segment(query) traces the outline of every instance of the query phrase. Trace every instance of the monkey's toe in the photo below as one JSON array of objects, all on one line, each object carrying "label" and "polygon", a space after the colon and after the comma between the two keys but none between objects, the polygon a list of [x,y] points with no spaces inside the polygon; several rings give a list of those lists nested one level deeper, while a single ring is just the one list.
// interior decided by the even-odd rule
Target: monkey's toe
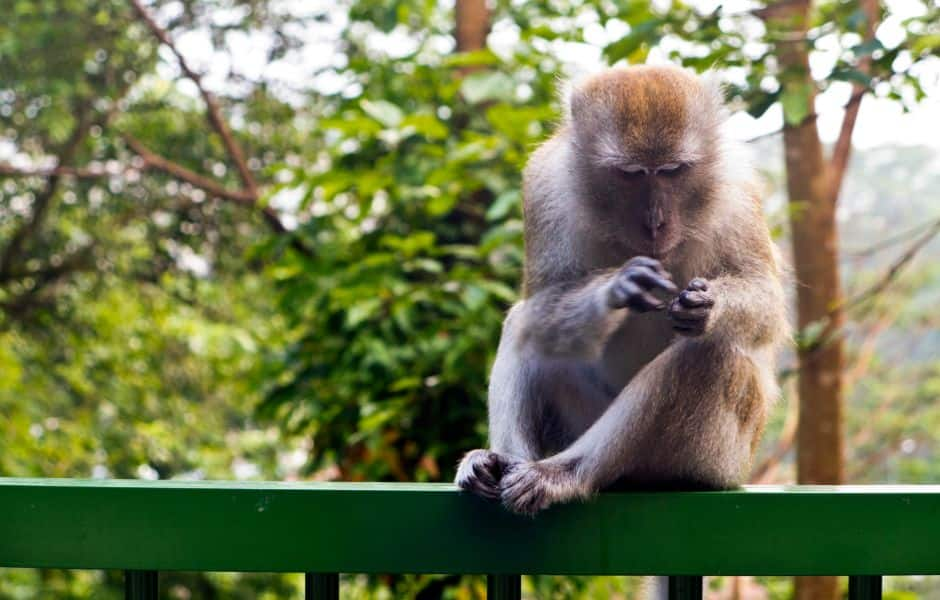
[{"label": "monkey's toe", "polygon": [[461,489],[489,499],[496,500],[500,499],[500,481],[503,470],[503,461],[499,455],[489,450],[477,449],[467,453],[460,463],[454,483]]},{"label": "monkey's toe", "polygon": [[555,485],[536,463],[521,463],[510,467],[504,475],[500,483],[502,504],[510,511],[519,514],[531,516],[548,507],[556,501],[554,492]]}]

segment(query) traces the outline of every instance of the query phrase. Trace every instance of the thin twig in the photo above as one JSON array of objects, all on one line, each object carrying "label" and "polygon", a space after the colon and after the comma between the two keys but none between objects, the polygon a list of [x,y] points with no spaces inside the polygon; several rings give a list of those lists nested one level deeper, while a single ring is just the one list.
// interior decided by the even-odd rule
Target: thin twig
[{"label": "thin twig", "polygon": [[862,292],[842,302],[840,307],[849,307],[857,305],[875,296],[885,290],[899,275],[903,270],[929,242],[940,233],[940,220],[938,220],[919,238],[892,264],[881,278]]},{"label": "thin twig", "polygon": [[193,69],[171,39],[167,31],[158,24],[139,0],[130,0],[135,10],[156,38],[163,44],[169,48],[176,58],[182,71],[196,86],[207,107],[207,117],[212,127],[220,136],[232,161],[234,162],[243,185],[249,193],[257,197],[257,185],[244,157],[242,150],[236,141],[227,123],[223,117],[218,103],[213,94],[206,89],[202,81],[202,76]]},{"label": "thin twig", "polygon": [[143,160],[146,166],[166,173],[176,178],[189,183],[198,188],[202,189],[211,195],[249,205],[253,205],[257,200],[256,195],[244,190],[233,190],[226,188],[211,178],[202,175],[155,153],[134,137],[126,133],[121,136],[130,148]]},{"label": "thin twig", "polygon": [[[28,239],[39,230],[47,214],[58,187],[60,180],[59,175],[53,174],[47,177],[44,189],[37,194],[33,202],[31,213],[21,226],[11,235],[8,242],[0,255],[0,279],[4,278],[13,269],[13,265],[20,256]],[[71,163],[78,151],[80,145],[92,126],[92,120],[90,116],[90,105],[82,104],[79,109],[76,124],[69,138],[64,144],[58,155],[59,165],[67,165]]]},{"label": "thin twig", "polygon": [[847,170],[851,152],[851,140],[863,97],[866,92],[866,88],[855,83],[851,97],[845,108],[839,134],[833,149],[829,164],[829,186],[828,195],[831,202],[837,202],[843,181]]},{"label": "thin twig", "polygon": [[[214,95],[204,86],[201,75],[192,68],[176,46],[166,30],[160,26],[139,0],[130,0],[135,10],[154,36],[173,53],[184,75],[195,84],[206,105],[209,124],[221,138],[230,159],[234,163],[243,187],[242,192],[246,198],[250,197],[252,203],[258,207],[260,200],[257,183],[249,167],[242,150],[222,114],[221,109]],[[263,217],[277,233],[285,233],[289,231],[275,209],[263,205],[260,209]],[[309,256],[314,253],[297,237],[292,235],[291,246],[301,253]]]},{"label": "thin twig", "polygon": [[[853,92],[845,109],[839,135],[835,144],[829,163],[828,174],[829,186],[828,193],[829,199],[833,204],[837,203],[851,154],[851,141],[863,97],[871,89],[867,86],[856,82],[853,86]],[[860,0],[859,4],[866,18],[865,42],[875,39],[875,31],[880,20],[878,0]],[[858,69],[863,75],[870,76],[872,69],[872,60],[871,55],[866,55],[859,61]]]},{"label": "thin twig", "polygon": [[[45,177],[58,176],[73,177],[81,179],[96,179],[117,174],[100,166],[76,167],[61,165],[50,168],[19,168],[7,163],[0,163],[0,176],[19,177]],[[131,169],[122,167],[121,172]]]},{"label": "thin twig", "polygon": [[867,333],[864,338],[858,345],[858,349],[853,366],[845,373],[844,384],[845,389],[851,390],[867,372],[875,356],[878,340],[882,334],[892,326],[897,315],[889,314],[881,317]]},{"label": "thin twig", "polygon": [[908,241],[913,236],[933,227],[940,222],[940,216],[925,222],[887,237],[877,243],[862,249],[846,251],[846,258],[855,259],[867,258],[876,254],[901,242]]},{"label": "thin twig", "polygon": [[796,393],[792,378],[790,386],[792,393],[787,394],[789,402],[783,427],[774,448],[761,463],[752,470],[750,478],[751,483],[770,483],[779,465],[794,447],[799,421],[799,401],[795,398]]}]

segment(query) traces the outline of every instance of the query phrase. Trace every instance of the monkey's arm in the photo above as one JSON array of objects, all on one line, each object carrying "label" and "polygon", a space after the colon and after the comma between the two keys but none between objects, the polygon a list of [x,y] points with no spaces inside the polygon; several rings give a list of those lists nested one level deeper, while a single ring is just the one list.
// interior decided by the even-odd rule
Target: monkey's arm
[{"label": "monkey's arm", "polygon": [[728,336],[734,341],[747,346],[762,346],[776,343],[784,335],[786,328],[786,312],[782,287],[778,278],[770,274],[752,274],[745,276],[724,276],[714,279],[711,283],[716,299],[712,330],[717,335]]},{"label": "monkey's arm", "polygon": [[787,329],[786,307],[777,255],[757,202],[746,203],[742,212],[730,220],[739,226],[716,239],[716,268],[698,274],[709,279],[697,277],[670,303],[669,314],[678,333],[687,336],[704,336],[725,340],[746,348],[774,345],[785,337]]},{"label": "monkey's arm", "polygon": [[674,328],[679,334],[693,337],[702,335],[724,339],[748,347],[756,347],[773,344],[784,334],[786,320],[782,289],[777,278],[771,275],[751,274],[746,276],[724,275],[712,280],[696,278],[670,303],[669,312]]},{"label": "monkey's arm", "polygon": [[520,303],[521,334],[518,341],[522,349],[529,348],[544,356],[558,358],[595,358],[600,355],[610,335],[631,311],[643,312],[661,308],[666,304],[651,292],[659,289],[671,294],[677,291],[668,274],[657,261],[646,257],[635,257],[619,269],[600,272],[572,282],[565,282],[547,286]]}]

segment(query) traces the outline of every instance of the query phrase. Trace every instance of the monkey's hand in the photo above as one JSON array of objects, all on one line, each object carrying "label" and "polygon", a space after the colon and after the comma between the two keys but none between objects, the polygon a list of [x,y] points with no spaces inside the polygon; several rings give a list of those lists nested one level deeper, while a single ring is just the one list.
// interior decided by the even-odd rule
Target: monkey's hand
[{"label": "monkey's hand", "polygon": [[553,463],[549,459],[536,462],[522,462],[509,466],[504,474],[500,483],[502,504],[511,512],[531,516],[553,504],[583,497],[587,494],[578,483],[573,465],[569,463]]},{"label": "monkey's hand", "polygon": [[665,302],[656,297],[652,292],[656,290],[661,290],[670,294],[675,294],[678,290],[671,280],[671,275],[664,269],[659,261],[645,256],[631,258],[614,277],[607,288],[607,305],[615,309],[629,308],[638,312],[646,312],[652,310],[660,310],[665,308]]},{"label": "monkey's hand", "polygon": [[688,285],[671,303],[669,307],[669,316],[672,321],[673,329],[682,335],[689,336],[695,336],[702,335],[707,329],[712,310],[715,303],[714,297],[708,290],[709,285],[707,280],[700,278],[694,278]]},{"label": "monkey's hand", "polygon": [[455,480],[455,484],[461,489],[489,499],[496,500],[500,499],[500,481],[507,468],[514,460],[489,450],[477,449],[467,453],[460,462]]}]

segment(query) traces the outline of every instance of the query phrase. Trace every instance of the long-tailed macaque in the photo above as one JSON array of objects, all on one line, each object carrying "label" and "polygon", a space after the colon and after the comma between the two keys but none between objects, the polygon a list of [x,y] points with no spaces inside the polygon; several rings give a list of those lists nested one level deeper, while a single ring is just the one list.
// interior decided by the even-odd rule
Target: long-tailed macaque
[{"label": "long-tailed macaque", "polygon": [[676,67],[635,66],[607,70],[575,85],[569,94],[565,118],[557,132],[534,152],[524,172],[525,266],[523,297],[507,314],[489,386],[490,449],[471,450],[460,463],[456,480],[460,488],[500,501],[511,511],[527,514],[616,485],[638,488],[722,489],[737,486],[745,477],[770,404],[776,395],[774,351],[788,330],[776,253],[762,215],[756,177],[721,129],[727,114],[719,86]]}]

